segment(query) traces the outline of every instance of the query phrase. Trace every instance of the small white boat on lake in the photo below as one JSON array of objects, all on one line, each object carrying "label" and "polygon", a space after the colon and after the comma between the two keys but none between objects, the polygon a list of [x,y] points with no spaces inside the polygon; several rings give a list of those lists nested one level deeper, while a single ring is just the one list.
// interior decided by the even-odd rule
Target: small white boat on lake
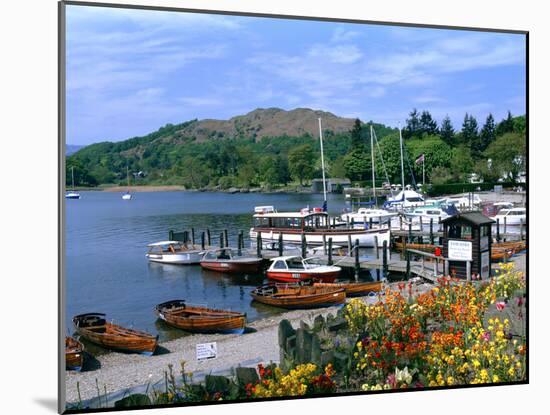
[{"label": "small white boat on lake", "polygon": [[130,200],[132,199],[132,195],[130,192],[130,183],[129,172],[129,168],[127,165],[127,177],[128,187],[127,191],[122,197],[123,200]]},{"label": "small white boat on lake", "polygon": [[149,249],[146,255],[149,261],[167,264],[188,265],[195,264],[199,264],[204,254],[205,250],[199,250],[188,247],[185,243],[178,241],[161,241],[147,245]]},{"label": "small white boat on lake", "polygon": [[520,225],[526,223],[526,208],[518,207],[519,208],[502,209],[498,212],[496,216],[491,217],[494,221],[499,220],[500,225],[506,224],[507,225]]},{"label": "small white boat on lake", "polygon": [[72,189],[68,192],[66,193],[65,198],[68,199],[80,199],[80,194],[74,190],[74,167],[71,167],[72,187]]}]

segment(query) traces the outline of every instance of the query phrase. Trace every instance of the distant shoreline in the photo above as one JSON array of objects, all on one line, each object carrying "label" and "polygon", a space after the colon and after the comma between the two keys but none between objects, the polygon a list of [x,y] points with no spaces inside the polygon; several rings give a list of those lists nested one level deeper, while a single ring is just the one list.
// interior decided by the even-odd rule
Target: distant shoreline
[{"label": "distant shoreline", "polygon": [[126,193],[129,189],[131,193],[148,192],[169,192],[173,191],[192,192],[205,192],[228,193],[262,193],[266,194],[279,193],[299,193],[306,194],[313,193],[309,187],[305,187],[297,188],[294,186],[268,190],[263,188],[240,188],[232,187],[227,189],[205,188],[200,189],[186,188],[185,186],[177,185],[141,185],[139,186],[109,186],[87,187],[78,187],[74,190],[81,191],[98,191],[120,193]]}]

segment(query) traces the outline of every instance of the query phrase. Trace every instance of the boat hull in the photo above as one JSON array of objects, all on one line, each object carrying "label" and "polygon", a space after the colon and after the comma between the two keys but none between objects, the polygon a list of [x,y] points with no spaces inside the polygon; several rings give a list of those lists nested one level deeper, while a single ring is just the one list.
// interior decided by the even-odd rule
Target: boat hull
[{"label": "boat hull", "polygon": [[75,339],[71,337],[67,337],[65,341],[65,353],[66,369],[68,370],[81,371],[83,366],[84,358],[83,347],[81,343]]},{"label": "boat hull", "polygon": [[281,308],[290,309],[305,309],[326,307],[345,304],[346,294],[344,289],[321,289],[313,287],[301,286],[282,288],[278,288],[276,293],[272,295],[266,294],[262,290],[269,287],[264,286],[258,288],[251,292],[251,295],[255,301],[265,304]]},{"label": "boat hull", "polygon": [[219,272],[228,273],[244,273],[253,274],[260,273],[262,269],[262,264],[263,260],[259,259],[252,261],[230,261],[232,260],[224,261],[200,261],[200,264],[203,269]]},{"label": "boat hull", "polygon": [[171,253],[160,254],[152,253],[145,254],[149,261],[154,262],[167,264],[186,265],[199,264],[203,256],[204,252],[200,251],[201,252],[177,253],[175,254]]},{"label": "boat hull", "polygon": [[[323,241],[332,238],[333,245],[342,245],[347,246],[348,242],[348,236],[350,236],[353,245],[357,239],[360,247],[375,247],[375,238],[377,238],[378,246],[382,246],[385,240],[389,245],[390,237],[390,233],[389,229],[364,230],[356,229],[349,230],[339,230],[323,232],[322,231],[314,232],[304,232],[307,245],[323,245]],[[250,232],[250,237],[254,244],[257,239],[258,232],[261,234],[262,242],[278,242],[280,232],[283,236],[283,243],[295,244],[301,244],[302,238],[302,232],[298,230],[294,231],[283,229],[279,230],[275,229],[271,230],[259,230],[253,227]]]},{"label": "boat hull", "polygon": [[293,283],[308,280],[316,280],[326,282],[333,282],[339,275],[341,271],[337,271],[323,272],[321,273],[312,271],[304,270],[291,270],[287,271],[267,271],[267,275],[268,279],[279,282],[288,283]]},{"label": "boat hull", "polygon": [[346,293],[346,297],[354,297],[367,295],[373,292],[381,292],[383,284],[380,280],[375,282],[367,282],[333,283],[314,283],[314,286],[324,287],[343,288]]}]

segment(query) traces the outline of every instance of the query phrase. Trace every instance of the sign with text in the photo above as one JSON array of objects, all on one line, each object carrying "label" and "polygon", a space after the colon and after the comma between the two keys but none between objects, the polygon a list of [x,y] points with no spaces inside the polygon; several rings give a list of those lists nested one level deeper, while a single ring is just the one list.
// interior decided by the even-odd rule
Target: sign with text
[{"label": "sign with text", "polygon": [[448,240],[448,258],[452,260],[468,261],[472,260],[472,241]]},{"label": "sign with text", "polygon": [[197,360],[203,360],[212,359],[217,357],[217,344],[216,342],[213,342],[209,343],[200,343],[196,345],[196,356]]}]

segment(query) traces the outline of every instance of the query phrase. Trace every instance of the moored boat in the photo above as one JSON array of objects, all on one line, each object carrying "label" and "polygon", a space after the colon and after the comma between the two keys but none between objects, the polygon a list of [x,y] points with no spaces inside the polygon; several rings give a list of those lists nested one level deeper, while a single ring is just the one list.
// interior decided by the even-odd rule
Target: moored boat
[{"label": "moored boat", "polygon": [[185,264],[183,265],[199,264],[204,254],[204,250],[197,249],[182,242],[178,241],[161,241],[147,245],[149,249],[146,255],[149,261],[170,264]]},{"label": "moored boat", "polygon": [[243,333],[246,325],[246,314],[240,312],[214,309],[201,306],[188,305],[182,300],[173,300],[157,305],[155,309],[157,316],[171,326],[190,332],[211,333]]},{"label": "moored boat", "polygon": [[508,225],[517,225],[526,224],[526,208],[520,208],[502,209],[494,216],[490,218],[494,220],[499,220],[501,227],[505,223]]},{"label": "moored boat", "polygon": [[360,208],[355,212],[345,213],[341,215],[341,220],[347,223],[353,222],[354,227],[360,228],[364,228],[372,223],[373,224],[387,224],[391,222],[392,217],[397,216],[398,212],[390,212],[383,209],[369,208]]},{"label": "moored boat", "polygon": [[127,328],[105,321],[105,314],[99,313],[87,313],[73,317],[73,322],[76,332],[85,339],[106,348],[122,351],[133,352],[151,356],[154,352],[158,341],[158,337],[145,332]]},{"label": "moored boat", "polygon": [[383,282],[381,281],[375,281],[373,282],[336,282],[332,283],[316,282],[313,283],[313,287],[343,288],[346,293],[346,297],[364,296],[370,293],[375,292],[379,292],[382,290]]},{"label": "moored boat", "polygon": [[289,309],[302,309],[315,308],[338,305],[345,303],[346,295],[344,288],[306,286],[300,285],[274,284],[268,284],[256,288],[250,293],[255,301],[273,306]]},{"label": "moored boat", "polygon": [[341,272],[341,268],[336,266],[329,266],[309,263],[300,256],[284,256],[274,258],[272,263],[267,272],[268,279],[280,282],[297,282],[311,279],[320,281],[331,282],[335,280]]},{"label": "moored boat", "polygon": [[74,184],[74,167],[71,167],[72,187],[70,191],[65,194],[65,198],[68,199],[80,199],[81,195],[77,192],[76,192]]},{"label": "moored boat", "polygon": [[238,250],[230,248],[219,248],[206,251],[200,262],[201,267],[209,270],[227,273],[244,273],[253,274],[262,272],[263,259],[247,255],[239,254]]},{"label": "moored boat", "polygon": [[333,227],[329,222],[328,214],[321,208],[305,208],[298,212],[276,212],[272,206],[263,206],[261,211],[257,207],[254,216],[254,226],[250,231],[251,242],[255,243],[259,234],[263,242],[278,242],[280,233],[284,243],[299,245],[304,237],[307,245],[323,245],[323,241],[332,239],[333,244],[347,245],[349,237],[354,244],[357,239],[361,247],[373,247],[378,240],[378,246],[382,246],[385,239],[389,244],[390,234],[389,229],[348,229],[340,227]]},{"label": "moored boat", "polygon": [[67,336],[65,339],[65,351],[66,369],[78,371],[82,370],[84,359],[84,355],[83,353],[84,349],[82,343],[72,337]]}]

